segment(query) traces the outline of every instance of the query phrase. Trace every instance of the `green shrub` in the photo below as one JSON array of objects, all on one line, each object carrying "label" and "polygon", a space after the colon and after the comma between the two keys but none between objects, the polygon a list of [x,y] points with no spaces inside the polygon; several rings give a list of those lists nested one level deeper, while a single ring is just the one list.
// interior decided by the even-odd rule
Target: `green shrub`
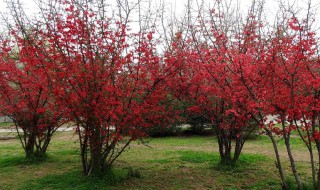
[{"label": "green shrub", "polygon": [[158,126],[151,128],[147,131],[147,134],[151,137],[159,137],[174,136],[178,136],[181,132],[182,126],[178,125],[171,125],[173,126],[163,127],[158,127]]}]

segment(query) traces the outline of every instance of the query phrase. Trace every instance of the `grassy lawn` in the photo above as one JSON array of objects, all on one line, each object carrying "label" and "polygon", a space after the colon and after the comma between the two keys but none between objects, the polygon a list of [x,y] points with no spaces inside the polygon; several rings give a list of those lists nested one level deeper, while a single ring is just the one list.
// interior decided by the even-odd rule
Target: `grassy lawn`
[{"label": "grassy lawn", "polygon": [[[186,137],[171,137],[155,138],[151,139],[147,146],[142,145],[137,142],[133,143],[129,149],[121,155],[112,168],[103,178],[83,177],[81,174],[81,169],[77,136],[73,136],[72,132],[60,132],[56,134],[48,151],[48,157],[46,162],[38,163],[25,163],[22,149],[17,139],[6,140],[0,141],[0,189],[231,189],[281,189],[279,180],[274,162],[274,155],[271,144],[267,137],[258,137],[246,143],[242,155],[238,164],[234,167],[228,167],[219,165],[219,160],[218,149],[215,137],[211,136],[202,137],[198,136]],[[304,180],[308,180],[310,176],[307,151],[299,140],[295,140],[293,150],[297,159],[298,169]],[[290,174],[290,170],[283,143],[280,143],[281,154],[284,159],[285,173]]]},{"label": "grassy lawn", "polygon": [[15,125],[15,124],[11,122],[0,122],[0,129],[3,128],[7,128],[16,126]]}]

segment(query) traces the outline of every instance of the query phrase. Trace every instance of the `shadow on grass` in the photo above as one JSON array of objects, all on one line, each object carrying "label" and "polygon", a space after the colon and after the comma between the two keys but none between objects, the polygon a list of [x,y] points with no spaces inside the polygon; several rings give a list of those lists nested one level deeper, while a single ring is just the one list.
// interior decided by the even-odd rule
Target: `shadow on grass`
[{"label": "shadow on grass", "polygon": [[220,160],[216,163],[213,163],[213,168],[218,171],[227,172],[225,173],[231,172],[240,173],[247,172],[252,169],[259,168],[259,163],[260,163],[267,160],[267,157],[263,155],[255,154],[242,154],[239,158],[239,159],[236,163],[228,164],[221,163]]},{"label": "shadow on grass", "polygon": [[69,150],[62,150],[51,152],[40,157],[35,157],[28,159],[26,159],[25,155],[22,154],[14,156],[9,156],[1,157],[0,160],[0,168],[3,167],[9,167],[23,165],[29,165],[40,164],[46,162],[46,163],[55,162],[66,162],[67,160],[66,156],[77,156],[79,151],[71,149]]},{"label": "shadow on grass", "polygon": [[223,164],[220,162],[220,158],[219,154],[215,153],[211,153],[196,151],[178,151],[181,160],[186,162],[197,163],[203,163],[207,162],[208,163],[212,166],[214,170],[220,171],[231,172],[236,172],[240,173],[247,170],[249,168],[247,167],[252,167],[256,165],[261,161],[266,161],[267,159],[265,156],[257,154],[242,154],[237,162],[233,164]]},{"label": "shadow on grass", "polygon": [[60,174],[50,175],[37,179],[30,180],[25,182],[20,188],[24,190],[33,189],[31,190],[38,189],[78,189],[82,190],[99,189],[108,189],[112,186],[125,180],[131,177],[135,177],[140,178],[140,173],[130,168],[125,168],[121,169],[117,168],[112,168],[108,170],[103,176],[83,176],[80,170],[76,170]]},{"label": "shadow on grass", "polygon": [[10,157],[0,158],[0,168],[7,167],[22,165],[26,164],[26,161],[25,156],[12,156],[14,157]]},{"label": "shadow on grass", "polygon": [[[287,179],[286,177],[286,182],[290,190],[298,190],[298,188],[293,177],[288,177]],[[302,190],[312,190],[316,189],[313,185],[311,181],[306,181],[308,182],[303,182],[302,185]]]},{"label": "shadow on grass", "polygon": [[197,163],[211,162],[215,163],[219,162],[219,158],[220,159],[218,154],[203,152],[197,151],[181,150],[183,151],[178,151],[181,160],[186,162]]},{"label": "shadow on grass", "polygon": [[24,158],[26,157],[22,155],[20,156],[14,156],[10,157],[0,158],[0,168],[9,167],[17,166],[22,165],[34,165],[43,163],[47,161],[48,159],[48,157],[46,155],[38,158],[37,157],[28,159]]}]

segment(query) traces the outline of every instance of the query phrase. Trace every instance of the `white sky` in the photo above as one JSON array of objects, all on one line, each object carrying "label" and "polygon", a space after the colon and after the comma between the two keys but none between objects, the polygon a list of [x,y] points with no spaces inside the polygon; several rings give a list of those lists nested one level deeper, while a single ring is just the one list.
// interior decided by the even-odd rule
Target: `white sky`
[{"label": "white sky", "polygon": [[[277,3],[281,0],[266,0],[265,9],[266,16],[269,22],[274,22],[272,21],[275,16],[276,12],[279,8],[279,3]],[[175,11],[175,13],[178,17],[183,15],[185,6],[188,0],[164,0],[166,3],[166,7],[172,7]],[[34,0],[20,0],[24,5],[27,14],[29,15],[33,15],[37,11],[37,7],[34,2]],[[290,3],[288,4],[295,5],[296,9],[298,7],[305,11],[308,0],[282,0],[288,2]],[[240,2],[241,9],[240,10],[244,12],[244,15],[246,13],[251,3],[251,0],[232,0],[233,3]],[[9,11],[7,10],[6,9],[6,5],[5,0],[0,0],[0,13],[5,13]],[[320,0],[311,0],[313,5],[314,5],[315,10],[320,4]],[[109,0],[106,2],[113,4],[115,4],[116,0]],[[218,0],[203,0],[207,3],[213,2]],[[320,19],[320,15],[318,10],[318,12],[316,18]],[[194,4],[195,3],[202,0],[193,0]],[[151,0],[154,2],[159,2],[159,0]],[[138,1],[136,0],[128,0],[131,1]],[[320,21],[316,21],[317,24]],[[223,1],[225,0],[221,0],[219,1]],[[231,0],[227,0],[225,1],[229,1]]]},{"label": "white sky", "polygon": [[[167,4],[172,4],[172,6],[176,8],[176,13],[178,14],[182,13],[184,9],[184,5],[186,4],[188,0],[165,0]],[[20,0],[25,6],[26,10],[28,10],[28,13],[33,14],[36,10],[36,6],[34,2],[34,0]],[[266,0],[266,10],[269,11],[273,11],[277,9],[278,7],[278,1],[280,0]],[[291,4],[295,4],[299,7],[301,7],[305,6],[308,0],[284,0],[287,1]],[[251,3],[251,0],[238,0],[240,3],[243,10],[247,10]],[[6,3],[4,2],[7,0],[0,0],[0,12],[4,12],[6,7]],[[317,5],[315,4],[320,4],[320,0],[312,0],[312,4]],[[214,1],[216,0],[205,0],[205,2],[209,3]],[[114,0],[108,0],[108,4],[110,1],[111,3],[116,1]],[[157,2],[157,0],[153,0],[153,2]],[[237,0],[233,0],[233,2],[236,2]],[[195,2],[198,0],[192,0]],[[219,0],[222,1],[224,0]],[[226,0],[229,1],[231,0]]]}]

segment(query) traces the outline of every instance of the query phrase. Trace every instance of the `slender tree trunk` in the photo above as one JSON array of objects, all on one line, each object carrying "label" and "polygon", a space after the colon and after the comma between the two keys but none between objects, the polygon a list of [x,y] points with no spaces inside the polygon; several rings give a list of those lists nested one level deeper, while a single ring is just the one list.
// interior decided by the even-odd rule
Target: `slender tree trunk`
[{"label": "slender tree trunk", "polygon": [[[318,164],[317,175],[317,180],[316,184],[315,189],[320,189],[320,164]],[[316,140],[315,142],[316,144],[317,152],[318,156],[317,154],[318,158],[318,163],[320,163],[320,141],[318,140]]]},{"label": "slender tree trunk", "polygon": [[[320,164],[319,164],[318,168],[317,177],[317,183],[315,189],[319,189],[320,187]],[[317,144],[318,156],[318,163],[320,163],[320,146],[318,142]]]},{"label": "slender tree trunk", "polygon": [[220,156],[220,162],[223,164],[231,164],[232,160],[231,153],[231,145],[229,144],[229,140],[227,138],[224,134],[222,134],[218,135],[219,152]]},{"label": "slender tree trunk", "polygon": [[[320,142],[318,139],[316,142],[317,153],[318,155],[318,164],[317,180],[317,184],[316,188],[319,189],[320,187]],[[320,112],[317,112],[316,117],[315,121],[314,119],[315,125],[313,126],[316,126],[317,125],[319,130],[320,126],[320,116],[319,114]],[[317,124],[316,125],[316,120],[319,123]]]},{"label": "slender tree trunk", "polygon": [[243,145],[243,141],[241,139],[237,139],[235,143],[235,147],[233,153],[232,150],[232,140],[231,136],[225,135],[220,135],[222,136],[218,137],[219,150],[220,156],[220,162],[223,164],[230,165],[235,164],[238,160],[240,156]]},{"label": "slender tree trunk", "polygon": [[232,153],[233,146],[232,145],[232,136],[231,134],[227,134],[221,130],[220,130],[218,136],[217,134],[219,148],[220,160],[221,163],[224,164],[230,165],[231,164],[235,164],[238,160],[241,154],[242,146],[243,148],[244,141],[243,137],[236,138],[234,150]]},{"label": "slender tree trunk", "polygon": [[219,134],[218,137],[218,143],[219,149],[220,159],[222,163],[224,160],[225,154],[224,143],[223,139]]},{"label": "slender tree trunk", "polygon": [[309,145],[307,147],[309,151],[310,159],[311,168],[312,172],[312,177],[313,185],[316,189],[317,185],[316,177],[315,170],[316,172],[315,168],[315,164],[313,152],[312,146],[312,142],[310,138],[310,134],[308,130],[307,132],[308,138],[308,142],[307,142]]},{"label": "slender tree trunk", "polygon": [[282,123],[283,135],[285,142],[285,144],[287,151],[291,166],[291,169],[293,173],[296,183],[298,190],[301,190],[302,188],[302,184],[298,173],[296,167],[294,158],[292,154],[290,142],[290,132],[286,132],[285,121],[284,116],[282,116]]},{"label": "slender tree trunk", "polygon": [[281,180],[282,185],[282,189],[287,190],[289,189],[287,183],[286,183],[284,174],[280,158],[279,152],[276,141],[275,140],[273,136],[272,137],[272,133],[269,129],[265,129],[267,135],[268,135],[272,142],[273,147],[276,157],[276,166],[278,169]]},{"label": "slender tree trunk", "polygon": [[[309,130],[305,131],[307,132],[307,141],[299,128],[296,118],[294,118],[294,122],[297,127],[297,130],[299,135],[302,140],[306,145],[307,149],[308,149],[310,158],[310,162],[312,173],[312,180],[314,188],[316,189],[317,185],[315,165],[314,157],[313,153],[312,142],[311,135]],[[315,131],[314,118],[312,118],[312,131]],[[306,126],[307,126],[307,122],[305,117],[303,117],[303,121],[305,125]],[[315,140],[316,145],[317,144],[317,140]]]},{"label": "slender tree trunk", "polygon": [[242,138],[240,135],[240,137],[236,139],[235,149],[234,151],[234,155],[232,161],[233,162],[235,163],[239,159],[241,152],[244,142],[243,136]]},{"label": "slender tree trunk", "polygon": [[77,124],[77,129],[79,138],[80,150],[80,154],[82,166],[82,169],[83,175],[87,175],[88,173],[88,169],[87,171],[88,166],[87,161],[86,154],[88,150],[87,147],[87,136],[85,133],[82,137],[82,132],[78,123]]},{"label": "slender tree trunk", "polygon": [[[318,170],[316,175],[316,172],[314,158],[314,157],[312,149],[312,143],[310,138],[310,134],[309,131],[307,131],[308,135],[309,149],[311,161],[312,169],[312,174],[314,187],[315,189],[319,189],[320,187],[320,166],[319,164]],[[312,125],[312,131],[315,132],[316,130],[316,124],[317,112],[315,111],[313,111],[312,119],[311,123],[312,121],[311,127]],[[316,139],[315,141],[316,149],[317,147],[318,159],[318,163],[320,163],[320,141]],[[317,178],[316,180],[316,176],[317,174]]]}]

